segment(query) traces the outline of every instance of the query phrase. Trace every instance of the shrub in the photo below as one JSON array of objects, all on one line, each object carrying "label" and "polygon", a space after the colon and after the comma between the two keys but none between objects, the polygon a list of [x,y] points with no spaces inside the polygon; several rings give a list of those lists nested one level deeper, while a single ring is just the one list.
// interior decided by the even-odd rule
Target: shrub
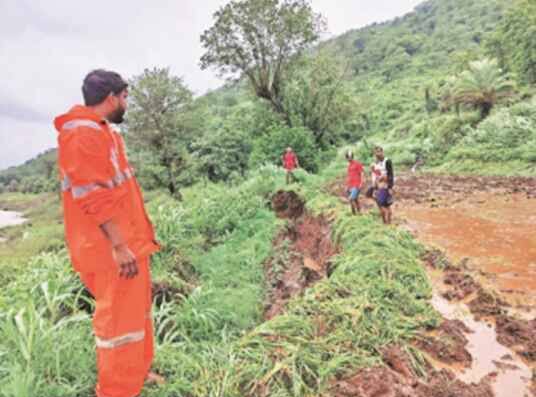
[{"label": "shrub", "polygon": [[301,167],[309,171],[314,172],[318,171],[319,154],[314,142],[312,131],[303,127],[291,128],[278,126],[272,128],[263,136],[259,138],[254,142],[253,149],[250,159],[250,167],[254,168],[260,164],[269,163],[279,165],[281,164],[281,158],[286,148],[290,146],[298,156]]}]

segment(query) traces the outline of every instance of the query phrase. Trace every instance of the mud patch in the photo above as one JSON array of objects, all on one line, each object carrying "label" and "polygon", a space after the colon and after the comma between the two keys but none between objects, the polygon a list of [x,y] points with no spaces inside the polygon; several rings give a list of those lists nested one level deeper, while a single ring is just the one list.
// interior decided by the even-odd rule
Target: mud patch
[{"label": "mud patch", "polygon": [[431,250],[428,250],[423,254],[421,259],[425,264],[433,269],[445,269],[451,266],[450,263],[442,251],[435,249]]},{"label": "mud patch", "polygon": [[184,295],[184,291],[177,287],[166,281],[153,281],[152,286],[152,296],[153,302],[157,307],[161,306],[165,302],[177,301],[181,299]]},{"label": "mud patch", "polygon": [[279,218],[283,218],[292,219],[296,219],[303,215],[305,206],[303,201],[295,192],[291,191],[285,191],[281,190],[274,195],[272,199],[272,208]]},{"label": "mud patch", "polygon": [[265,307],[265,318],[270,319],[283,312],[287,303],[292,297],[301,293],[307,288],[317,281],[328,276],[332,257],[338,250],[331,240],[331,228],[327,220],[322,217],[316,217],[306,214],[291,224],[276,237],[274,244],[276,255],[266,262],[265,267],[266,280],[268,281],[268,295]]},{"label": "mud patch", "polygon": [[446,370],[436,371],[429,368],[427,372],[426,380],[416,378],[410,364],[409,357],[397,347],[387,349],[384,355],[384,360],[388,367],[375,367],[358,371],[354,376],[333,382],[330,389],[330,396],[335,397],[493,397],[493,392],[490,384],[491,378],[486,378],[478,383],[467,384],[457,379],[453,372]]},{"label": "mud patch", "polygon": [[421,337],[415,341],[416,346],[427,353],[435,359],[446,364],[459,364],[464,367],[471,367],[472,361],[472,357],[466,348],[468,341],[464,334],[472,331],[466,327],[464,323],[459,320],[444,320],[438,328],[432,335]]},{"label": "mud patch", "polygon": [[417,204],[426,203],[441,205],[442,198],[447,197],[459,200],[476,192],[483,192],[509,194],[523,194],[527,198],[536,198],[536,178],[524,177],[489,177],[467,176],[457,176],[430,174],[402,174],[397,177],[396,186],[396,193],[398,199],[412,202]]},{"label": "mud patch", "polygon": [[473,314],[477,320],[487,317],[491,317],[504,314],[505,312],[504,308],[507,304],[500,299],[491,293],[481,288],[478,291],[477,297],[472,300],[468,303],[468,307]]},{"label": "mud patch", "polygon": [[511,348],[530,362],[536,362],[536,319],[529,321],[516,319],[507,315],[501,315],[496,317],[497,340],[502,344]]},{"label": "mud patch", "polygon": [[[382,358],[385,363],[394,371],[401,375],[406,379],[411,381],[411,384],[415,384],[417,377],[415,373],[412,368],[411,362],[407,354],[398,346],[391,346],[383,351]],[[431,367],[427,368],[431,370]]]},{"label": "mud patch", "polygon": [[316,217],[304,211],[304,202],[293,192],[286,192],[280,191],[274,197],[271,204],[280,217],[290,218],[291,220],[284,230],[279,233],[274,242],[274,249],[275,255],[265,263],[265,273],[268,286],[267,299],[264,316],[268,320],[283,312],[287,303],[292,297],[301,293],[307,288],[317,281],[328,276],[332,256],[337,252],[337,248],[331,239],[331,228],[329,222],[322,216]]},{"label": "mud patch", "polygon": [[449,290],[444,292],[443,295],[447,300],[462,300],[479,290],[479,286],[470,275],[462,272],[458,269],[450,269],[445,272],[444,281],[445,284],[451,287]]}]

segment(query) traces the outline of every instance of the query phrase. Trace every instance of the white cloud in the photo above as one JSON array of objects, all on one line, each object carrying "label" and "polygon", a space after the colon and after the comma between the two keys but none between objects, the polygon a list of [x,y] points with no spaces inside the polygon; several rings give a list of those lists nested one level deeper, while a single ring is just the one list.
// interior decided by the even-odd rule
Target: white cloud
[{"label": "white cloud", "polygon": [[20,164],[29,159],[41,153],[47,148],[56,147],[56,132],[54,128],[50,123],[44,122],[39,122],[21,121],[10,119],[0,116],[0,169],[4,169],[14,164]]},{"label": "white cloud", "polygon": [[[200,34],[211,25],[213,13],[227,0],[160,0],[154,3],[147,0],[95,0],[89,3],[81,0],[48,0],[44,2],[25,0],[1,0],[0,11],[0,94],[0,168],[19,163],[55,144],[55,133],[52,126],[53,118],[81,100],[80,88],[82,79],[90,70],[100,67],[115,70],[127,77],[141,73],[145,67],[169,66],[174,74],[184,77],[185,81],[198,95],[223,84],[211,71],[201,71],[198,64],[203,51],[199,39]],[[337,34],[376,21],[388,19],[411,10],[420,0],[313,0],[313,7],[327,17],[330,33]],[[26,108],[28,115],[20,115]]]}]

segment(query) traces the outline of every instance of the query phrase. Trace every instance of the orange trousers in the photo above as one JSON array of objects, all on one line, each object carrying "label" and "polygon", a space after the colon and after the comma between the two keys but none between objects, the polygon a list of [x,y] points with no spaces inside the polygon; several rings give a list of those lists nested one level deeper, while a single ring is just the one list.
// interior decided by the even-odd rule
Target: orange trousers
[{"label": "orange trousers", "polygon": [[96,339],[98,378],[96,393],[98,397],[134,397],[140,394],[145,380],[150,369],[154,354],[151,312],[152,297],[149,258],[138,261],[139,273],[135,278],[131,279],[120,278],[116,263],[111,263],[109,267],[110,271],[98,273],[80,273],[82,281],[95,298],[96,305],[93,321],[93,326]]}]

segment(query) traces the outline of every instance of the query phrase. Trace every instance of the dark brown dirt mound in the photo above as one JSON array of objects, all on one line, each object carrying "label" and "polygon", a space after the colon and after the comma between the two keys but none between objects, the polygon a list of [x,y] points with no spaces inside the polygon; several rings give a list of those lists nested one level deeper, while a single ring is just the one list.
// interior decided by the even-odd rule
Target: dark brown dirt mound
[{"label": "dark brown dirt mound", "polygon": [[512,348],[528,360],[533,362],[536,361],[536,319],[529,321],[515,319],[506,315],[501,315],[496,317],[497,340],[504,345]]},{"label": "dark brown dirt mound", "polygon": [[331,396],[336,397],[408,397],[416,395],[413,387],[400,375],[392,370],[382,367],[375,367],[359,371],[356,375],[350,378],[336,382],[331,389]]},{"label": "dark brown dirt mound", "polygon": [[424,336],[423,338],[417,339],[415,343],[417,347],[431,355],[435,359],[444,363],[449,364],[457,363],[470,368],[472,361],[472,357],[466,348],[468,341],[464,334],[471,332],[464,323],[458,320],[444,320],[432,336]]},{"label": "dark brown dirt mound", "polygon": [[451,270],[447,270],[444,277],[444,283],[452,288],[442,294],[447,300],[462,300],[478,290],[479,286],[474,280],[471,276],[458,270],[455,271]]},{"label": "dark brown dirt mound", "polygon": [[490,293],[481,288],[478,291],[478,296],[468,303],[469,310],[474,314],[476,319],[479,320],[484,317],[490,317],[503,314],[505,313],[504,307],[508,305],[501,300]]},{"label": "dark brown dirt mound", "polygon": [[165,281],[153,281],[152,288],[152,293],[153,301],[155,305],[160,306],[164,302],[175,301],[185,292]]},{"label": "dark brown dirt mound", "polygon": [[291,297],[300,293],[315,282],[327,276],[329,270],[331,258],[338,250],[331,240],[331,229],[329,223],[322,217],[316,217],[307,214],[287,227],[274,241],[276,255],[265,264],[265,271],[269,285],[268,301],[266,305],[265,318],[270,319],[282,312],[286,304]]},{"label": "dark brown dirt mound", "polygon": [[424,263],[434,269],[444,269],[450,266],[450,263],[443,252],[439,250],[435,249],[433,250],[429,250],[424,253],[421,258]]},{"label": "dark brown dirt mound", "polygon": [[389,368],[401,375],[413,385],[418,380],[412,368],[411,362],[407,354],[398,346],[391,346],[383,351],[382,357],[384,362],[389,366]]},{"label": "dark brown dirt mound", "polygon": [[490,378],[485,378],[477,384],[467,384],[457,379],[453,373],[447,370],[443,370],[438,372],[436,371],[431,374],[427,384],[422,383],[417,386],[415,396],[418,397],[495,397],[490,383]]},{"label": "dark brown dirt mound", "polygon": [[466,384],[456,378],[453,372],[447,370],[437,371],[428,366],[426,380],[417,378],[411,367],[411,361],[407,354],[398,347],[394,346],[384,350],[383,358],[388,367],[379,366],[358,371],[354,376],[332,382],[329,395],[333,397],[490,397],[494,396],[490,384],[491,378],[487,377],[477,384]]},{"label": "dark brown dirt mound", "polygon": [[389,368],[381,367],[374,367],[369,369],[361,370],[354,376],[333,383],[330,392],[330,396],[335,397],[490,397],[494,396],[489,379],[485,378],[479,384],[466,384],[456,378],[452,372],[445,370],[439,371],[430,371],[427,382],[407,377]]},{"label": "dark brown dirt mound", "polygon": [[282,218],[295,219],[300,217],[304,212],[304,202],[295,192],[291,191],[284,191],[280,190],[274,195],[272,199],[272,208],[276,213],[278,217]]}]

